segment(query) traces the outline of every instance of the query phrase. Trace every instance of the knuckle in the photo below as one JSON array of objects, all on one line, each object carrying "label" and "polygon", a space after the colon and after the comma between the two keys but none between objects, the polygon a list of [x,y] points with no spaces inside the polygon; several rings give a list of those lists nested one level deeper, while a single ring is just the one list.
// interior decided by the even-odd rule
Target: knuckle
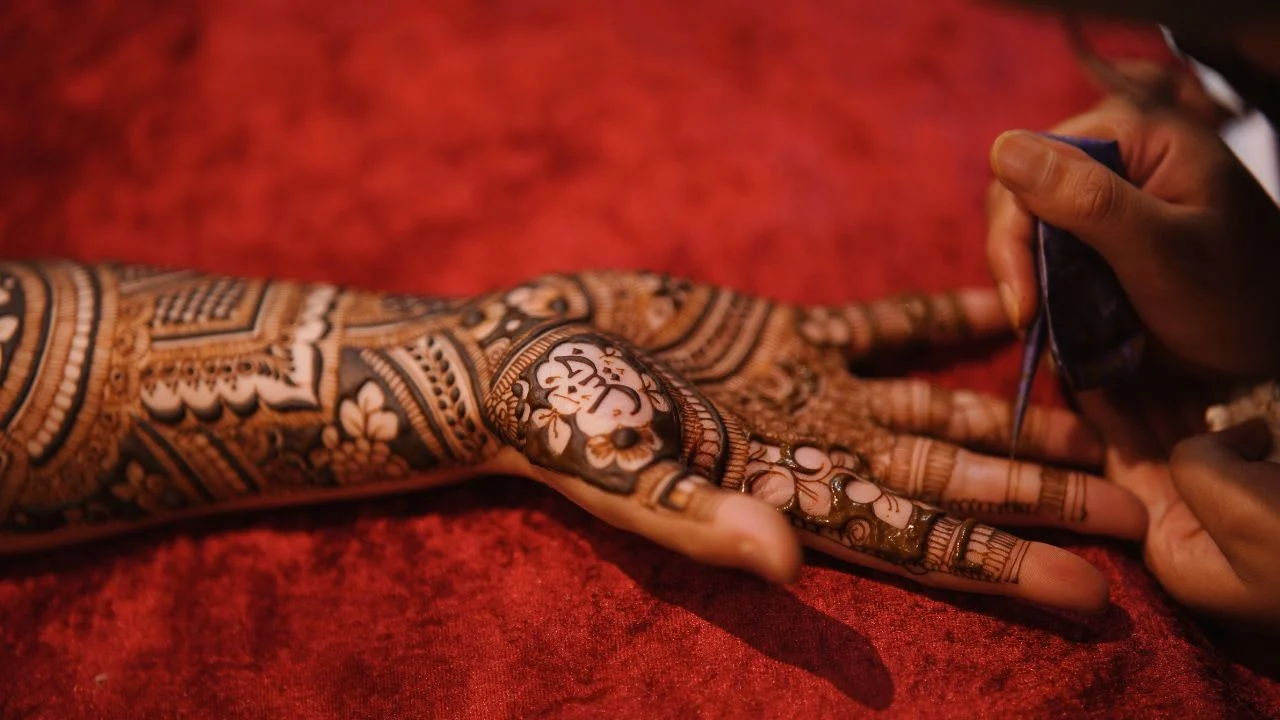
[{"label": "knuckle", "polygon": [[1100,167],[1092,168],[1082,176],[1073,189],[1073,194],[1076,204],[1076,212],[1079,217],[1093,222],[1114,219],[1119,215],[1120,209],[1119,189],[1116,176]]}]

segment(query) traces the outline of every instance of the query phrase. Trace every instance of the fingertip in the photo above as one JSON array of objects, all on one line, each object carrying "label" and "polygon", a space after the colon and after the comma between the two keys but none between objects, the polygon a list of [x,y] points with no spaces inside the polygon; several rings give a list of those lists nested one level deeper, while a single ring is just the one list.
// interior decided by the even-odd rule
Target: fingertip
[{"label": "fingertip", "polygon": [[968,324],[968,331],[975,337],[989,337],[1008,333],[1009,326],[999,293],[989,288],[964,288],[956,292],[956,297]]},{"label": "fingertip", "polygon": [[1018,204],[1013,193],[998,183],[992,191],[988,211],[987,257],[991,274],[997,284],[1005,315],[1015,330],[1023,329],[1035,312],[1036,296],[1033,262],[1030,241],[1033,230],[1033,221],[1029,213]]},{"label": "fingertip", "polygon": [[798,577],[802,564],[802,554],[794,531],[784,517],[775,509],[760,501],[745,495],[733,494],[725,498],[717,514],[716,523],[729,538],[734,556],[732,565],[753,572],[770,581],[785,584],[793,581]]},{"label": "fingertip", "polygon": [[1081,557],[1062,549],[1042,543],[1030,543],[1017,587],[1017,594],[1024,599],[1040,604],[1085,613],[1098,614],[1106,611],[1110,604],[1109,583],[1100,571]]},{"label": "fingertip", "polygon": [[1001,156],[1001,152],[1007,142],[1016,138],[1028,135],[1035,135],[1031,131],[1019,128],[1015,128],[1003,132],[995,138],[989,151],[989,166],[995,175],[1000,178],[1002,165]]}]

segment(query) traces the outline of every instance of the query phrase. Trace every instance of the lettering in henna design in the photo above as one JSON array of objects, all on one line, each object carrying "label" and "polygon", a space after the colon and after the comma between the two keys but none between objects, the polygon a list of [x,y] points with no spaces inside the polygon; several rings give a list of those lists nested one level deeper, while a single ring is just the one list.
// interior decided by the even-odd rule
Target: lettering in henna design
[{"label": "lettering in henna design", "polygon": [[580,476],[610,492],[629,494],[635,489],[641,471],[658,460],[678,458],[681,451],[679,425],[669,391],[630,353],[603,336],[587,333],[545,337],[516,353],[495,383],[494,394],[509,394],[490,406],[512,414],[498,428],[535,463],[552,469]]}]

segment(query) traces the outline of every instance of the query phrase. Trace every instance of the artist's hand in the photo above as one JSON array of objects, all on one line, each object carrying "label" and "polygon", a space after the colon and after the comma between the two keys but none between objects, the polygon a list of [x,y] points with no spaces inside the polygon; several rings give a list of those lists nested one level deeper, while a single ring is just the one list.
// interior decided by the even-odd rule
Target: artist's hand
[{"label": "artist's hand", "polygon": [[992,147],[992,165],[998,180],[990,192],[988,252],[990,264],[1014,325],[1026,326],[1037,306],[1030,251],[1032,214],[1072,232],[1100,252],[1115,270],[1158,349],[1180,365],[1202,372],[1270,376],[1280,370],[1280,327],[1274,312],[1280,305],[1280,283],[1274,282],[1274,269],[1280,265],[1280,210],[1210,128],[1171,111],[1140,113],[1124,101],[1113,99],[1054,128],[1054,133],[1118,140],[1129,181],[1123,180],[1078,150],[1028,132],[1014,131],[1000,136]]},{"label": "artist's hand", "polygon": [[1264,460],[1272,438],[1265,422],[1255,420],[1220,432],[1195,436],[1177,445],[1168,467],[1149,467],[1151,526],[1146,547],[1147,564],[1171,595],[1189,606],[1218,617],[1254,625],[1280,627],[1280,482],[1280,464]]},{"label": "artist's hand", "polygon": [[[902,380],[864,381],[849,373],[847,363],[883,349],[948,341],[999,331],[1004,324],[994,292],[974,291],[933,298],[907,297],[837,308],[795,308],[657,275],[626,273],[585,273],[571,281],[551,276],[478,304],[461,327],[486,348],[502,348],[485,406],[503,441],[520,451],[509,468],[541,479],[600,517],[705,561],[748,568],[773,579],[786,579],[799,569],[793,534],[769,508],[780,510],[806,544],[852,562],[901,574],[935,586],[1011,595],[1076,609],[1098,609],[1106,604],[1106,582],[1086,562],[1055,547],[1025,541],[967,517],[1008,525],[1046,525],[1137,539],[1146,525],[1142,507],[1129,493],[1094,476],[985,455],[962,447],[1005,453],[1009,444],[1009,407],[1004,400]],[[1101,447],[1067,411],[1033,408],[1022,445],[1032,456],[1097,464]],[[583,308],[580,320],[527,332],[527,317],[554,315],[554,308]],[[574,296],[580,283],[587,301]]]},{"label": "artist's hand", "polygon": [[[1221,558],[1214,537],[1200,532],[1193,501],[1180,495],[1174,476],[1188,477],[1169,463],[1177,443],[1204,431],[1204,409],[1215,400],[1208,381],[1233,376],[1274,373],[1280,353],[1275,313],[1280,289],[1265,276],[1275,266],[1280,224],[1275,206],[1209,128],[1168,113],[1140,115],[1123,102],[1112,100],[1054,129],[1059,133],[1118,139],[1131,182],[1123,181],[1072,148],[1021,133],[1002,136],[991,154],[999,179],[990,196],[988,249],[993,272],[1003,287],[1015,326],[1027,324],[1036,307],[1030,255],[1031,212],[1071,231],[1098,250],[1111,263],[1153,336],[1154,350],[1138,381],[1124,388],[1083,393],[1077,397],[1082,413],[1107,443],[1105,475],[1135,493],[1148,509],[1147,553],[1153,569],[1174,595],[1203,608],[1214,607],[1195,592],[1210,584],[1212,557]],[[1018,149],[1049,153],[1022,166],[1029,177],[1017,178]],[[1240,532],[1263,532],[1250,517],[1240,517]]]}]

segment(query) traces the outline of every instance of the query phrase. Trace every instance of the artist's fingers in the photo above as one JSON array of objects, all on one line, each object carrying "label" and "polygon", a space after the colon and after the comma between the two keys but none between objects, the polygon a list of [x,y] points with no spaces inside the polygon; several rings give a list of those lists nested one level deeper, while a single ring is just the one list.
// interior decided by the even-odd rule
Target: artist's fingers
[{"label": "artist's fingers", "polygon": [[997,284],[1000,300],[1011,325],[1016,329],[1024,329],[1034,316],[1038,305],[1038,296],[1031,244],[1033,228],[1033,218],[1017,201],[1013,193],[998,182],[993,182],[988,191],[987,210],[988,229],[987,238],[987,253],[990,270]]},{"label": "artist's fingers", "polygon": [[[869,402],[873,418],[885,427],[901,432],[926,435],[982,450],[1007,454],[1011,447],[1012,408],[1010,403],[1001,398],[963,390],[954,391],[917,380],[868,381]],[[1027,412],[1017,447],[1019,456],[1028,456],[1100,467],[1103,457],[1103,446],[1091,429],[1076,415],[1064,409],[1031,405]]]},{"label": "artist's fingers", "polygon": [[878,351],[936,343],[952,342],[973,337],[992,336],[1007,332],[1007,326],[996,291],[990,289],[976,288],[931,296],[912,294],[838,307],[815,307],[801,309],[798,326],[802,335],[815,344],[840,348],[853,360]]},{"label": "artist's fingers", "polygon": [[1098,610],[1106,605],[1106,584],[1096,570],[1082,560],[1056,548],[1028,542],[975,521],[950,517],[936,507],[902,497],[873,482],[861,457],[845,450],[808,445],[777,444],[760,440],[752,441],[742,489],[783,512],[799,530],[802,542],[854,563],[903,575],[929,585],[973,592],[1011,595],[1046,604],[1084,610]]},{"label": "artist's fingers", "polygon": [[1138,277],[1150,262],[1153,244],[1165,239],[1167,205],[1118,175],[1077,148],[1042,135],[1025,131],[1010,131],[997,138],[991,153],[992,167],[998,179],[1028,211],[1047,222],[1072,233],[1101,253],[1121,278]]},{"label": "artist's fingers", "polygon": [[[988,224],[987,251],[989,267],[996,282],[1005,311],[1015,329],[1026,328],[1035,316],[1039,301],[1032,248],[1034,220],[1024,201],[998,178],[989,186],[986,210]],[[1132,135],[1134,122],[1130,113],[1112,109],[1112,103],[1104,103],[1100,107],[1067,120],[1053,129],[1056,134],[1114,138]],[[1006,133],[996,140],[992,149],[992,164],[998,175],[1006,158],[1019,145],[1007,146],[1006,142],[1015,133]]]},{"label": "artist's fingers", "polygon": [[638,534],[663,546],[707,564],[745,569],[774,582],[789,582],[798,574],[802,561],[795,533],[773,508],[747,495],[723,490],[674,461],[661,461],[640,472],[636,486],[627,494],[610,492],[582,479],[529,464],[522,454],[513,453],[512,463],[524,463],[523,473],[546,483],[592,514],[614,526]]},{"label": "artist's fingers", "polygon": [[1137,540],[1142,538],[1147,525],[1144,505],[1126,489],[1090,474],[973,453],[943,442],[910,435],[885,437],[882,449],[870,458],[876,476],[895,492],[1002,525],[1035,525],[1061,527],[1082,532]]}]

